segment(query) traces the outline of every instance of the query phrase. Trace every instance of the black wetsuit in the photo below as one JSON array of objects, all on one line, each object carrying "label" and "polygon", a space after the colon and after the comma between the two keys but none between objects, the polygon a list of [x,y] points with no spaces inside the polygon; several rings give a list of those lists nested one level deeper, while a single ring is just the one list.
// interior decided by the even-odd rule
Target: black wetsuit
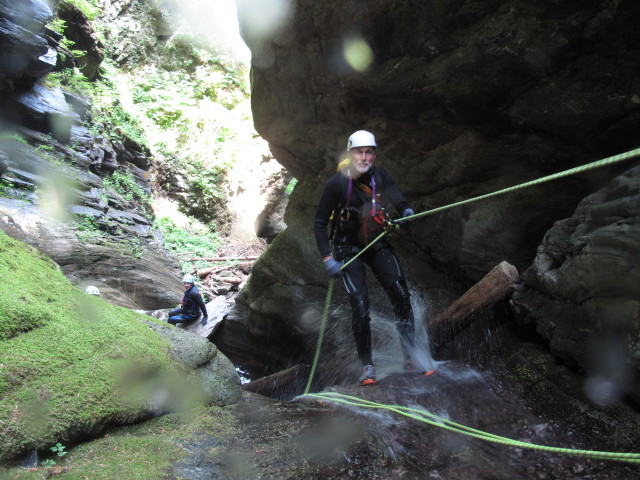
[{"label": "black wetsuit", "polygon": [[205,304],[197,288],[193,284],[185,293],[180,307],[170,312],[168,322],[174,325],[178,323],[185,323],[197,320],[200,316],[200,310],[205,317],[208,316]]},{"label": "black wetsuit", "polygon": [[[400,215],[411,206],[404,198],[391,176],[383,170],[372,167],[369,172],[352,181],[351,194],[349,195],[348,168],[338,172],[326,182],[315,217],[314,231],[322,259],[331,254],[329,235],[330,217],[334,214],[333,255],[336,260],[348,261],[377,236],[378,231],[368,232],[364,225],[376,225],[372,218],[372,192],[375,186],[377,212],[385,204],[393,205]],[[409,349],[413,346],[414,336],[414,318],[405,277],[397,258],[389,243],[384,238],[375,243],[353,262],[343,270],[343,279],[352,306],[352,327],[359,358],[363,365],[373,364],[371,352],[371,337],[368,290],[366,284],[365,264],[368,265],[389,296],[396,315],[396,323],[406,359],[409,359]]]}]

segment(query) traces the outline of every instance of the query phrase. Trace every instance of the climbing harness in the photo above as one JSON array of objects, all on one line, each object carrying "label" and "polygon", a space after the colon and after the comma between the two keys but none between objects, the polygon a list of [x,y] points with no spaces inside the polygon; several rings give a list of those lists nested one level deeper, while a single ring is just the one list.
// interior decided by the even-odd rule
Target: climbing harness
[{"label": "climbing harness", "polygon": [[[321,399],[364,408],[385,409],[433,426],[490,442],[506,445],[513,447],[531,449],[554,453],[631,463],[640,463],[640,453],[624,453],[563,448],[540,445],[515,440],[485,432],[462,425],[432,414],[425,410],[420,410],[397,405],[385,405],[333,392],[328,392],[313,394],[309,392],[315,372],[327,323],[334,283],[333,277],[329,282],[314,358],[308,381],[303,396]],[[388,222],[397,228],[399,224],[452,208],[546,182],[571,175],[640,156],[640,148],[587,164],[494,192],[440,207],[410,216],[405,217]],[[341,267],[341,271],[390,231],[388,227],[352,258]]]},{"label": "climbing harness", "polygon": [[515,440],[486,432],[463,425],[433,414],[425,410],[396,405],[386,405],[335,392],[324,392],[315,394],[305,393],[304,397],[315,398],[357,407],[390,411],[430,425],[439,428],[463,435],[494,443],[518,448],[538,450],[546,452],[570,455],[605,460],[633,463],[640,463],[640,453],[596,451],[546,446]]},{"label": "climbing harness", "polygon": [[[354,192],[354,180],[349,167],[346,171],[346,195],[344,195],[344,206],[340,206],[331,216],[331,225],[329,239],[333,239],[338,221],[341,225],[340,230],[344,233],[357,234],[357,242],[361,247],[370,244],[370,239],[385,229],[398,228],[390,220],[384,207],[380,202],[380,197],[376,190],[377,189],[376,172],[372,172],[370,178],[370,187],[359,182],[355,186],[356,193],[363,203],[363,208],[359,209],[351,205],[352,196]],[[370,206],[364,199],[371,198]],[[355,237],[351,240],[356,241]]]}]

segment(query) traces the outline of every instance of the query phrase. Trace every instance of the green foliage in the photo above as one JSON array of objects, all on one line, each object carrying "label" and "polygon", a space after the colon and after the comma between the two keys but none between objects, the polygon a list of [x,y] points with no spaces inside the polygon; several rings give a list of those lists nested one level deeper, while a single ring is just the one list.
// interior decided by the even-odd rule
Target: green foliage
[{"label": "green foliage", "polygon": [[[86,126],[92,134],[105,137],[112,141],[122,141],[126,137],[150,149],[158,162],[179,156],[182,160],[179,167],[192,190],[183,211],[206,221],[219,223],[224,229],[230,218],[226,208],[227,198],[226,172],[234,165],[239,146],[240,133],[252,128],[249,101],[247,66],[213,50],[199,47],[198,39],[185,33],[174,36],[157,51],[157,59],[149,64],[129,71],[121,68],[107,57],[101,65],[99,75],[90,82],[78,69],[67,69],[47,75],[47,85],[70,89],[88,98],[92,106],[92,114]],[[98,31],[102,28],[97,15],[97,0],[60,0],[80,8],[94,23],[94,28]],[[148,201],[135,190],[127,190],[124,195],[126,199],[140,201],[140,213],[149,217]],[[59,19],[51,23],[52,28],[64,35],[66,24]],[[69,50],[73,51],[74,44],[65,37],[61,42]],[[116,179],[109,179],[114,181],[114,190],[124,186]],[[160,180],[158,188],[165,188]],[[78,50],[74,55],[84,55]],[[112,47],[106,44],[106,52]]]},{"label": "green foliage", "polygon": [[0,178],[0,196],[5,197],[12,197],[11,192],[14,187],[13,182],[10,181],[4,178]]},{"label": "green foliage", "polygon": [[83,214],[79,214],[74,216],[74,226],[77,233],[75,234],[81,239],[87,239],[105,235],[105,233],[101,227],[96,221],[92,215]]},{"label": "green foliage", "polygon": [[94,0],[62,0],[61,4],[71,4],[78,8],[87,18],[91,21],[95,20],[101,13],[101,9],[95,4],[98,3]]},{"label": "green foliage", "polygon": [[144,190],[141,186],[137,184],[134,175],[128,170],[116,170],[111,176],[104,179],[103,182],[105,188],[110,188],[119,194],[128,202],[135,202],[139,203],[141,209],[144,214],[148,215],[150,211],[150,204],[151,200],[149,195]]},{"label": "green foliage", "polygon": [[59,442],[58,442],[53,446],[49,449],[59,457],[61,457],[65,456],[68,452],[65,451],[66,447]]},{"label": "green foliage", "polygon": [[48,23],[48,27],[55,32],[63,36],[66,29],[66,21],[63,20],[59,18],[54,18],[53,20]]},{"label": "green foliage", "polygon": [[104,135],[113,140],[121,140],[123,134],[134,141],[142,145],[148,144],[144,128],[136,117],[123,106],[117,84],[118,70],[111,60],[107,59],[102,63],[100,80],[92,83],[91,89],[88,93],[92,101],[93,121],[88,127],[91,132],[96,135]]},{"label": "green foliage", "polygon": [[[203,203],[214,203],[213,199],[222,199],[226,197],[225,193],[221,188],[222,184],[230,165],[224,164],[222,165],[215,165],[209,169],[193,167],[190,173],[190,177],[192,180],[192,188],[196,196],[200,198]],[[209,201],[207,197],[212,197]]]},{"label": "green foliage", "polygon": [[89,95],[93,87],[91,83],[84,75],[83,73],[76,69],[68,68],[59,71],[50,73],[45,79],[45,83],[50,87],[63,87],[71,91],[85,95]]},{"label": "green foliage", "polygon": [[158,369],[184,376],[169,353],[169,344],[141,322],[149,318],[129,310],[109,304],[97,297],[85,294],[69,283],[56,265],[28,246],[0,232],[0,275],[3,280],[0,299],[0,462],[13,457],[28,449],[48,447],[59,438],[81,426],[86,432],[96,428],[96,422],[107,415],[116,423],[134,422],[142,401],[136,391],[123,384],[125,380],[136,386]]},{"label": "green foliage", "polygon": [[[162,233],[164,240],[164,245],[166,249],[178,255],[187,254],[194,257],[210,257],[215,256],[217,251],[222,243],[222,238],[217,233],[204,230],[200,228],[191,228],[187,229],[176,226],[174,222],[168,217],[162,217],[154,222],[154,227]],[[193,269],[194,263],[181,261],[181,265],[184,271],[189,271]],[[209,265],[205,262],[200,264],[196,264],[196,267],[205,266]]]}]

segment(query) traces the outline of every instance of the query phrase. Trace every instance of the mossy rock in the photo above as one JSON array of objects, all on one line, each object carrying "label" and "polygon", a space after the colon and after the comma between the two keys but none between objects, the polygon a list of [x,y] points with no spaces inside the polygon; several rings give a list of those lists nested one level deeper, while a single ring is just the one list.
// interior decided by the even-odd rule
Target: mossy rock
[{"label": "mossy rock", "polygon": [[[0,273],[5,286],[0,292],[0,445],[0,462],[6,462],[34,449],[44,449],[61,440],[68,443],[96,436],[107,425],[125,425],[164,413],[200,404],[231,403],[239,394],[239,381],[232,376],[233,365],[207,342],[198,346],[205,354],[195,353],[198,365],[191,365],[175,354],[175,345],[148,326],[149,317],[105,302],[100,298],[87,295],[76,288],[65,278],[55,264],[30,247],[0,232]],[[189,337],[187,332],[177,332],[180,337]],[[221,377],[212,380],[213,372]]]}]

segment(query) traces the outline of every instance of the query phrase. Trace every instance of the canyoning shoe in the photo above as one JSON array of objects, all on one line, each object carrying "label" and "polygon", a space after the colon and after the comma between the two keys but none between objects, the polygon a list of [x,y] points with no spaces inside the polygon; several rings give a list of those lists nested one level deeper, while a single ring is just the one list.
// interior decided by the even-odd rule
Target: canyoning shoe
[{"label": "canyoning shoe", "polygon": [[411,360],[406,360],[405,363],[404,368],[405,372],[428,376],[436,372],[434,369],[428,370],[421,369],[417,369]]},{"label": "canyoning shoe", "polygon": [[359,380],[361,386],[371,385],[376,383],[375,374],[375,365],[365,365],[361,376]]},{"label": "canyoning shoe", "polygon": [[412,361],[410,360],[405,360],[404,369],[405,372],[410,373],[414,373],[415,371],[415,367]]}]

